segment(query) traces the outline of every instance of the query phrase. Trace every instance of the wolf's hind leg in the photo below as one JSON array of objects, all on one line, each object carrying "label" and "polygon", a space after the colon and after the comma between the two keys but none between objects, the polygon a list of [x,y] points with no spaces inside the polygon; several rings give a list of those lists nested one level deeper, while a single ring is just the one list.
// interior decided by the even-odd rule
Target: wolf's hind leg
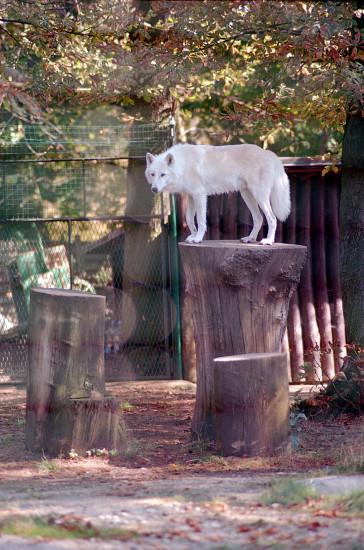
[{"label": "wolf's hind leg", "polygon": [[244,189],[240,190],[241,195],[243,199],[250,211],[252,215],[253,221],[253,228],[249,236],[241,238],[241,241],[245,243],[256,241],[259,232],[263,222],[263,218],[259,209],[258,203],[257,202],[248,189]]},{"label": "wolf's hind leg", "polygon": [[272,210],[269,200],[259,201],[259,205],[263,212],[267,220],[268,226],[268,231],[267,238],[263,238],[260,242],[260,244],[272,245],[274,243],[276,230],[277,226],[277,219]]}]

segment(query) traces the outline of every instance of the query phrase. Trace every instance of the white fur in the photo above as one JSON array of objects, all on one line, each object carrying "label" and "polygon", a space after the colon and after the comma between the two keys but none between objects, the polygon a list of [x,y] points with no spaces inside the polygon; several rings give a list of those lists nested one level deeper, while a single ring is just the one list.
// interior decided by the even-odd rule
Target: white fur
[{"label": "white fur", "polygon": [[[253,228],[249,236],[242,239],[243,242],[255,241],[262,225],[263,219],[260,208],[268,221],[268,238],[262,239],[261,244],[272,244],[275,238],[277,219],[284,221],[288,217],[291,208],[289,182],[282,163],[274,153],[249,144],[222,146],[211,146],[180,144],[157,156],[147,153],[146,160],[147,164],[145,175],[154,192],[184,193],[188,195],[188,203],[186,219],[191,235],[185,240],[196,243],[201,242],[206,232],[206,220],[207,196],[239,190],[253,217]],[[197,229],[195,223],[195,215],[197,222]]]}]

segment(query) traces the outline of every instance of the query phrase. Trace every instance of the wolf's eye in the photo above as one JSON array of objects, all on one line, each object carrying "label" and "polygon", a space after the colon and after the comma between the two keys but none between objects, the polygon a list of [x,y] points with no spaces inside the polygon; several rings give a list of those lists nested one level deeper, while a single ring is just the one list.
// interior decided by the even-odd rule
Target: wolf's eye
[{"label": "wolf's eye", "polygon": [[165,177],[165,174],[163,173],[162,172],[161,177]]},{"label": "wolf's eye", "polygon": [[151,176],[154,177],[155,175],[155,173],[151,173]]}]

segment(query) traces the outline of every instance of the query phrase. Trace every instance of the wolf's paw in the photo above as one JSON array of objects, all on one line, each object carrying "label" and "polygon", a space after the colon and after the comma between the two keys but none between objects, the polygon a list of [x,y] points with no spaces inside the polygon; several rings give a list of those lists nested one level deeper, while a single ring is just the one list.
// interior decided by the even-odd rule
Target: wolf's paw
[{"label": "wolf's paw", "polygon": [[256,241],[252,238],[248,236],[246,237],[244,237],[240,239],[242,241],[240,242],[247,243],[254,242]]},{"label": "wolf's paw", "polygon": [[192,243],[198,243],[202,241],[202,239],[197,237],[198,236],[196,236],[191,235],[186,238],[185,242]]},{"label": "wolf's paw", "polygon": [[260,244],[265,245],[272,245],[274,241],[273,239],[272,239],[265,238],[260,241]]}]

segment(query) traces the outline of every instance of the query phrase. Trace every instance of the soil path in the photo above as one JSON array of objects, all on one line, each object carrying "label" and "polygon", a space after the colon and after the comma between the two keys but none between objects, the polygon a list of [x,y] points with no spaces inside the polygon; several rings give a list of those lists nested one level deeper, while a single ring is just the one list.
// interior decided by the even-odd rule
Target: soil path
[{"label": "soil path", "polygon": [[[108,383],[108,391],[119,398],[124,408],[129,444],[127,452],[122,456],[110,456],[49,460],[24,451],[24,423],[25,389],[3,388],[0,392],[1,405],[0,466],[0,548],[30,550],[86,549],[95,550],[175,549],[222,550],[267,548],[282,549],[330,549],[362,550],[364,537],[363,512],[364,476],[321,478],[316,496],[307,496],[299,503],[282,504],[272,498],[267,501],[267,492],[274,482],[333,473],[331,469],[351,457],[343,452],[345,444],[355,454],[360,448],[364,434],[362,419],[346,419],[305,423],[299,452],[283,459],[221,458],[203,442],[190,443],[190,423],[194,401],[194,385],[186,383]],[[41,529],[36,537],[25,537],[6,533],[4,527],[14,523],[24,535],[29,517],[41,518]],[[353,513],[341,496],[323,496],[333,490],[337,495],[353,488],[360,490],[362,507],[358,506]],[[57,527],[63,537],[73,535],[77,538],[57,539],[55,532],[49,533],[45,527]]]}]

